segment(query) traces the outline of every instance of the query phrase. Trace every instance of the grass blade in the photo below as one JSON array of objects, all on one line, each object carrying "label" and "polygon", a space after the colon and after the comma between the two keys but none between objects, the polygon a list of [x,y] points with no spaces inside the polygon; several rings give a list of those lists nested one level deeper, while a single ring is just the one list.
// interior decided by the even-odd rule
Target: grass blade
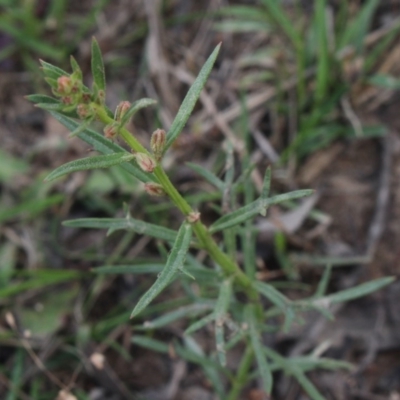
[{"label": "grass blade", "polygon": [[317,104],[325,98],[329,80],[329,56],[327,35],[326,14],[326,0],[314,0],[315,8],[316,35],[318,44],[318,57],[316,81],[315,96]]},{"label": "grass blade", "polygon": [[246,315],[248,316],[249,332],[251,342],[258,366],[259,373],[261,377],[263,384],[264,389],[268,396],[271,392],[273,383],[271,370],[268,364],[264,351],[264,347],[260,339],[259,334],[259,330],[257,326],[257,322],[256,311],[254,305],[248,305]]},{"label": "grass blade", "polygon": [[106,155],[96,156],[72,161],[61,166],[56,169],[49,174],[45,179],[45,181],[51,181],[67,174],[78,171],[103,168],[107,168],[116,165],[132,160],[135,156],[126,152],[122,152]]},{"label": "grass blade", "polygon": [[149,303],[169,284],[176,273],[183,265],[190,243],[192,234],[192,229],[190,224],[184,223],[181,227],[176,238],[176,240],[169,256],[165,267],[154,284],[152,286],[141,298],[132,312],[131,318],[133,318],[146,308]]},{"label": "grass blade", "polygon": [[341,49],[346,46],[353,45],[359,53],[362,49],[364,39],[368,31],[374,14],[379,4],[380,0],[370,0],[365,2],[361,10],[357,14],[356,18],[352,22],[348,24],[346,29],[344,31],[342,37],[338,40],[339,46],[338,48]]},{"label": "grass blade", "polygon": [[205,84],[214,64],[219,52],[221,44],[219,43],[202,68],[193,84],[190,88],[168,132],[167,137],[167,141],[165,151],[169,148],[179,135],[190,116]]}]

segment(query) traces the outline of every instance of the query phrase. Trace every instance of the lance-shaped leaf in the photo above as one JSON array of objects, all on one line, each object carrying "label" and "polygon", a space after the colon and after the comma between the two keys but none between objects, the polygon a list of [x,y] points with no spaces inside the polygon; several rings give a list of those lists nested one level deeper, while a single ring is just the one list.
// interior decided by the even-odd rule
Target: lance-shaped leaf
[{"label": "lance-shaped leaf", "polygon": [[[97,151],[103,154],[108,154],[124,152],[125,150],[120,146],[107,139],[103,136],[89,128],[86,128],[81,132],[76,135],[91,146]],[[123,168],[142,182],[154,182],[155,180],[154,175],[143,172],[133,161],[131,162],[121,164],[121,168]],[[55,118],[63,125],[72,132],[76,131],[79,127],[80,123],[58,112],[51,111],[50,114]]]},{"label": "lance-shaped leaf", "polygon": [[98,90],[102,90],[105,91],[105,85],[106,87],[105,78],[105,73],[103,60],[101,50],[96,39],[94,38],[92,39],[91,54],[91,68],[92,72],[93,80]]},{"label": "lance-shaped leaf", "polygon": [[118,230],[123,230],[134,231],[134,232],[170,242],[174,242],[177,236],[177,232],[171,229],[160,226],[135,219],[129,216],[126,218],[87,218],[64,221],[62,225],[70,227],[81,228],[108,229],[109,234]]},{"label": "lance-shaped leaf", "polygon": [[176,240],[173,246],[165,267],[158,277],[156,281],[146,293],[142,297],[137,304],[132,312],[131,317],[132,318],[144,310],[151,301],[160,294],[160,293],[171,281],[180,268],[182,268],[190,243],[192,234],[192,230],[190,224],[184,223],[179,230]]},{"label": "lance-shaped leaf", "polygon": [[139,100],[132,103],[128,110],[126,111],[121,119],[120,124],[122,126],[124,126],[129,122],[130,118],[134,116],[140,109],[153,105],[157,103],[157,101],[149,98],[144,98]]},{"label": "lance-shaped leaf", "polygon": [[37,103],[44,106],[46,104],[61,104],[59,100],[52,97],[46,95],[36,94],[31,94],[33,95],[29,95],[25,96],[26,99],[34,103]]},{"label": "lance-shaped leaf", "polygon": [[214,174],[205,168],[197,164],[192,163],[187,161],[186,165],[197,173],[201,176],[207,181],[216,187],[220,190],[223,191],[224,187],[225,187],[225,183]]},{"label": "lance-shaped leaf", "polygon": [[219,295],[215,309],[215,334],[217,354],[221,365],[224,366],[226,365],[226,352],[225,348],[224,327],[225,319],[226,319],[232,294],[232,280],[228,279],[223,282],[221,286]]},{"label": "lance-shaped leaf", "polygon": [[149,321],[146,320],[143,325],[144,326],[135,327],[136,330],[140,330],[157,329],[161,328],[175,321],[186,317],[193,318],[199,314],[211,309],[216,305],[214,304],[207,304],[195,303],[190,305],[181,307],[171,312],[166,313],[159,317]]},{"label": "lance-shaped leaf", "polygon": [[53,65],[42,60],[40,60],[43,72],[45,76],[45,77],[57,80],[59,77],[64,76],[69,76],[69,74],[65,71]]},{"label": "lance-shaped leaf", "polygon": [[273,350],[265,346],[263,349],[264,353],[280,367],[285,373],[293,376],[303,388],[305,392],[309,395],[311,399],[316,400],[324,400],[326,397],[322,396],[310,380],[306,376],[303,371],[300,367],[299,363],[297,362],[298,358],[291,358],[287,359],[283,357],[279,354]]},{"label": "lance-shaped leaf", "polygon": [[258,214],[265,215],[267,208],[272,205],[281,203],[282,202],[299,198],[313,194],[313,190],[299,190],[292,192],[274,196],[267,199],[260,198],[249,204],[219,218],[215,223],[211,225],[209,229],[211,233],[214,233],[231,227],[241,223],[254,217]]},{"label": "lance-shaped leaf", "polygon": [[286,313],[288,308],[290,304],[290,300],[283,295],[276,289],[272,285],[259,281],[255,281],[252,285],[258,292],[267,298],[267,299],[284,313]]},{"label": "lance-shaped leaf", "polygon": [[318,299],[313,302],[318,305],[328,305],[348,301],[353,300],[357,298],[365,296],[386,286],[392,283],[396,279],[393,277],[385,277],[364,283],[352,288],[343,290],[337,293],[332,294]]},{"label": "lance-shaped leaf", "polygon": [[132,160],[135,156],[126,152],[116,153],[107,155],[95,156],[77,160],[72,161],[61,166],[56,169],[49,174],[45,179],[45,181],[51,181],[67,174],[78,171],[85,170],[95,169],[106,168],[126,162]]},{"label": "lance-shaped leaf", "polygon": [[257,325],[257,321],[256,310],[254,305],[247,305],[246,315],[248,320],[249,330],[249,334],[253,349],[256,359],[258,366],[258,370],[262,380],[264,389],[268,396],[270,395],[272,390],[272,374],[264,352],[264,347],[260,339],[259,334],[260,330]]},{"label": "lance-shaped leaf", "polygon": [[192,324],[186,329],[184,333],[185,335],[189,335],[204,327],[205,326],[215,320],[215,313],[212,313],[198,320]]},{"label": "lance-shaped leaf", "polygon": [[190,88],[168,132],[167,137],[167,141],[165,151],[169,148],[179,135],[186,123],[193,110],[196,103],[205,84],[214,64],[220,49],[220,43],[210,56],[202,68],[193,84]]}]

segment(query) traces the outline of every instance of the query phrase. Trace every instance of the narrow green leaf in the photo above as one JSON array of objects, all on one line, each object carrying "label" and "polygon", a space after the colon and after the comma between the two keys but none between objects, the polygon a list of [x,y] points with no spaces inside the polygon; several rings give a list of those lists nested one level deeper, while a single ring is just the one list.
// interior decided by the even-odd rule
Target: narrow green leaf
[{"label": "narrow green leaf", "polygon": [[67,174],[78,171],[103,168],[107,168],[116,165],[132,160],[135,156],[126,152],[120,152],[122,153],[117,153],[105,155],[89,157],[82,159],[75,160],[65,164],[59,167],[50,173],[45,179],[45,181],[51,181]]},{"label": "narrow green leaf", "polygon": [[47,104],[60,104],[59,100],[56,99],[52,97],[46,95],[36,94],[31,94],[33,95],[29,95],[25,96],[26,99],[34,103]]},{"label": "narrow green leaf", "polygon": [[91,67],[94,84],[97,86],[97,89],[105,91],[106,86],[105,79],[105,73],[103,60],[101,50],[96,39],[93,37],[92,41],[91,52]]},{"label": "narrow green leaf", "polygon": [[235,6],[234,4],[230,6],[222,7],[218,10],[217,14],[225,16],[230,16],[237,17],[242,20],[246,19],[258,21],[266,23],[267,16],[264,10],[258,7],[250,6],[239,5]]},{"label": "narrow green leaf", "polygon": [[290,362],[297,366],[300,369],[305,372],[312,371],[316,369],[325,369],[330,370],[343,369],[352,370],[354,369],[354,365],[346,361],[344,361],[321,357],[317,357],[312,355],[310,356],[303,356],[290,358]]},{"label": "narrow green leaf", "polygon": [[136,330],[141,330],[158,329],[167,325],[179,319],[187,317],[194,317],[203,312],[212,309],[214,305],[210,304],[195,304],[197,303],[181,307],[171,312],[166,313],[159,317],[150,321],[145,321],[142,327],[138,326],[135,327]]},{"label": "narrow green leaf", "polygon": [[325,269],[323,273],[322,277],[319,283],[316,291],[315,296],[317,298],[324,296],[326,292],[330,279],[332,270],[332,266],[328,265]]},{"label": "narrow green leaf", "polygon": [[140,109],[153,105],[157,103],[157,101],[149,98],[143,98],[139,100],[132,103],[128,110],[126,112],[121,119],[121,123],[120,121],[121,126],[125,126],[128,122]]},{"label": "narrow green leaf", "polygon": [[259,281],[254,281],[253,286],[257,291],[268,299],[273,304],[278,308],[279,308],[285,315],[291,302],[282,293],[275,289],[272,285]]},{"label": "narrow green leaf", "polygon": [[158,340],[153,339],[146,336],[137,335],[133,335],[131,339],[132,343],[136,344],[138,346],[155,351],[163,353],[168,353],[170,349],[169,350],[169,346],[165,343]]},{"label": "narrow green leaf", "polygon": [[72,280],[81,278],[86,275],[82,273],[77,271],[70,270],[72,271],[46,271],[49,273],[36,278],[30,279],[17,283],[8,286],[0,289],[0,298],[7,298],[22,292],[26,292],[30,290],[42,288],[51,285]]},{"label": "narrow green leaf", "polygon": [[83,80],[82,79],[83,76],[82,71],[79,65],[73,56],[70,56],[70,61],[71,67],[73,71],[74,77],[77,79]]},{"label": "narrow green leaf", "polygon": [[79,133],[83,132],[84,130],[88,128],[95,118],[94,117],[90,117],[90,119],[86,120],[79,125],[75,130],[70,133],[68,137],[71,138],[72,138],[79,135]]},{"label": "narrow green leaf", "polygon": [[398,90],[400,87],[400,79],[394,77],[394,76],[382,74],[375,74],[367,81],[371,84],[385,89],[394,90]]},{"label": "narrow green leaf", "polygon": [[218,22],[214,24],[214,29],[221,32],[237,33],[260,32],[270,32],[272,27],[264,21],[257,21],[235,20],[223,20],[225,21]]},{"label": "narrow green leaf", "polygon": [[186,165],[201,176],[207,181],[222,191],[224,189],[225,183],[214,174],[205,168],[197,164],[192,163],[187,161]]},{"label": "narrow green leaf", "polygon": [[341,49],[346,46],[351,45],[355,47],[358,52],[362,51],[364,39],[369,29],[372,19],[377,8],[379,6],[380,0],[370,0],[365,2],[355,18],[349,23],[347,25],[341,37],[338,41],[338,49]]},{"label": "narrow green leaf", "polygon": [[315,93],[315,97],[317,106],[325,97],[328,86],[330,76],[329,71],[330,66],[328,41],[327,37],[328,33],[326,10],[326,0],[314,0],[315,15],[316,35],[318,46],[318,55],[317,72]]},{"label": "narrow green leaf", "polygon": [[254,217],[264,210],[263,200],[259,199],[245,206],[240,208],[233,212],[225,215],[220,218],[209,227],[209,232],[214,233],[226,229],[241,223],[249,219]]},{"label": "narrow green leaf", "polygon": [[137,265],[122,265],[100,266],[92,269],[91,272],[98,274],[146,274],[157,273],[161,272],[164,267],[164,264],[139,264]]},{"label": "narrow green leaf", "polygon": [[153,237],[170,242],[174,242],[177,237],[177,232],[171,229],[132,218],[129,216],[126,218],[87,218],[64,221],[63,225],[68,227],[81,228],[107,229],[111,232],[119,230],[126,230]]},{"label": "narrow green leaf", "polygon": [[291,375],[295,378],[312,400],[325,400],[325,396],[322,396],[310,380],[306,376],[302,370],[298,367],[296,363],[295,358],[291,359],[286,359],[273,350],[267,347],[263,348],[264,353],[280,366],[280,367],[287,375]]},{"label": "narrow green leaf", "polygon": [[149,303],[169,284],[176,273],[183,265],[191,240],[192,230],[191,225],[187,223],[184,223],[179,230],[178,234],[165,267],[158,277],[156,281],[148,291],[144,294],[135,307],[130,317],[133,318],[146,308]]},{"label": "narrow green leaf", "polygon": [[184,333],[185,335],[189,335],[195,332],[200,329],[209,324],[215,320],[215,313],[212,313],[196,321],[187,328]]},{"label": "narrow green leaf", "polygon": [[260,194],[260,198],[264,200],[268,199],[269,194],[270,190],[271,182],[271,167],[267,168],[264,178],[261,195]]},{"label": "narrow green leaf", "polygon": [[262,199],[260,198],[249,204],[219,218],[215,223],[211,225],[209,229],[211,233],[214,233],[231,227],[241,223],[254,217],[258,214],[265,216],[267,208],[272,205],[281,203],[290,200],[301,198],[312,194],[314,190],[300,190],[296,191],[274,196],[267,199]]},{"label": "narrow green leaf", "polygon": [[287,16],[278,1],[274,0],[261,0],[267,10],[269,14],[278,26],[286,35],[292,43],[297,50],[302,49],[303,45],[303,39],[301,31],[296,29],[293,23]]},{"label": "narrow green leaf", "polygon": [[[125,152],[125,149],[109,140],[103,136],[91,129],[85,127],[84,131],[80,132],[77,136],[88,144],[93,147],[93,149],[103,154],[108,154]],[[154,175],[143,172],[134,162],[130,162],[121,164],[121,167],[137,178],[139,180],[143,182],[155,181]],[[76,130],[80,125],[80,123],[58,112],[52,111],[49,113],[68,129],[72,132]]]},{"label": "narrow green leaf", "polygon": [[39,198],[33,198],[8,208],[0,208],[0,223],[18,217],[33,217],[54,205],[60,203],[64,199],[64,195],[59,194],[50,196],[43,199]]},{"label": "narrow green leaf", "polygon": [[219,52],[221,44],[219,44],[210,56],[202,68],[198,76],[189,90],[167,134],[167,139],[166,150],[168,149],[180,134],[188,119],[191,114],[209,75]]},{"label": "narrow green leaf", "polygon": [[324,303],[332,304],[349,301],[361,297],[365,296],[374,292],[390,284],[395,281],[395,277],[385,277],[361,284],[353,288],[343,290],[337,293],[332,294],[316,300],[317,304],[326,304]]},{"label": "narrow green leaf", "polygon": [[223,282],[221,286],[219,295],[215,309],[215,332],[216,346],[218,358],[221,365],[224,366],[226,365],[226,353],[225,346],[224,329],[224,325],[227,315],[232,294],[232,279],[228,279]]},{"label": "narrow green leaf", "polygon": [[257,325],[257,321],[256,310],[254,305],[248,305],[247,308],[246,315],[248,319],[249,331],[250,338],[258,366],[258,370],[263,383],[264,389],[268,396],[271,394],[273,381],[272,376],[271,370],[268,364],[264,351],[264,347],[260,339],[259,334],[260,331]]},{"label": "narrow green leaf", "polygon": [[57,79],[62,76],[69,76],[69,74],[65,71],[53,65],[42,60],[40,60],[40,61],[44,75],[49,78],[58,80]]}]

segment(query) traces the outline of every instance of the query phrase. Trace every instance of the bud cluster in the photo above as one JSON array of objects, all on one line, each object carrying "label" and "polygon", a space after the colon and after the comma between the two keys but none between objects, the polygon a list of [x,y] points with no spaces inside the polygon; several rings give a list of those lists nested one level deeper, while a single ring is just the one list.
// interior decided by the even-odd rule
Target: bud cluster
[{"label": "bud cluster", "polygon": [[90,106],[91,102],[95,101],[95,97],[87,87],[82,83],[82,71],[73,57],[71,57],[72,74],[68,74],[61,70],[57,69],[49,64],[42,61],[42,68],[46,77],[45,79],[51,87],[53,94],[60,99],[60,111],[67,112],[76,111],[80,119],[92,119],[95,115],[94,111]]}]

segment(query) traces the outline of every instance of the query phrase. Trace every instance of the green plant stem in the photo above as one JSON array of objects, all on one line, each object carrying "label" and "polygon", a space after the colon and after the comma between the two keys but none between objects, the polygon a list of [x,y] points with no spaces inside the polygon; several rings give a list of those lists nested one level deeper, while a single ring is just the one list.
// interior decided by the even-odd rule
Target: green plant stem
[{"label": "green plant stem", "polygon": [[253,360],[253,350],[252,346],[248,344],[245,352],[242,358],[238,369],[237,374],[233,382],[233,386],[226,400],[235,400],[239,398],[241,391],[246,383],[248,377],[248,373],[251,367]]},{"label": "green plant stem", "polygon": [[[192,224],[193,230],[202,246],[206,249],[211,258],[221,267],[227,276],[234,276],[236,280],[248,295],[250,300],[258,303],[259,299],[258,292],[252,286],[252,281],[228,255],[221,250],[209,232],[206,226],[200,221],[198,221]],[[186,217],[194,211],[173,185],[168,176],[163,169],[161,165],[157,165],[153,172],[158,181],[172,201],[177,207]],[[119,131],[120,135],[133,151],[151,155],[126,128],[122,127]],[[93,103],[91,106],[96,110],[97,116],[104,124],[109,124],[115,122],[107,113],[104,108],[100,105]]]}]

